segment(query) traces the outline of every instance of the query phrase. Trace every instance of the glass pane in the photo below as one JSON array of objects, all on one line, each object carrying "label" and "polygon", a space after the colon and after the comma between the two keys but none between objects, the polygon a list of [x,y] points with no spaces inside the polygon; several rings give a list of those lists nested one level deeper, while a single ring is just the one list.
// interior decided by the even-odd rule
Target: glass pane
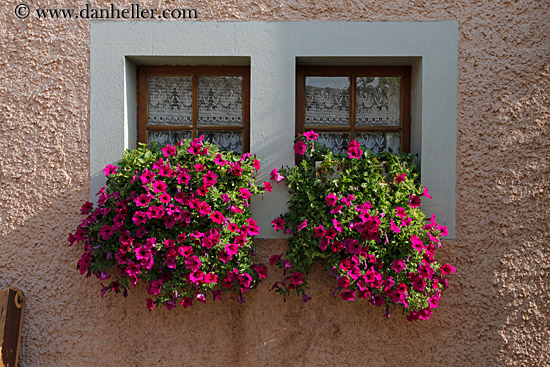
[{"label": "glass pane", "polygon": [[305,125],[335,125],[340,126],[345,125],[349,125],[350,107],[350,81],[348,77],[306,77],[306,92]]},{"label": "glass pane", "polygon": [[148,77],[148,124],[153,125],[190,125],[192,121],[192,76],[154,76],[152,75]]},{"label": "glass pane", "polygon": [[401,77],[358,77],[356,80],[356,126],[400,126],[400,89]]},{"label": "glass pane", "polygon": [[356,141],[376,154],[388,150],[388,147],[391,147],[394,152],[399,152],[400,142],[400,137],[399,133],[393,132],[370,132],[368,133],[356,133]]},{"label": "glass pane", "polygon": [[242,125],[242,77],[238,76],[199,76],[199,116],[198,123],[204,125]]},{"label": "glass pane", "polygon": [[197,136],[204,135],[204,140],[216,145],[222,150],[227,151],[233,151],[240,154],[243,152],[242,131],[199,131]]},{"label": "glass pane", "polygon": [[159,143],[159,144],[164,146],[168,144],[174,145],[178,143],[184,139],[190,139],[192,136],[191,131],[148,131],[148,141],[150,142],[154,141]]},{"label": "glass pane", "polygon": [[319,137],[317,138],[317,142],[326,147],[330,148],[335,153],[344,153],[347,151],[349,143],[349,133],[331,133],[319,132]]}]

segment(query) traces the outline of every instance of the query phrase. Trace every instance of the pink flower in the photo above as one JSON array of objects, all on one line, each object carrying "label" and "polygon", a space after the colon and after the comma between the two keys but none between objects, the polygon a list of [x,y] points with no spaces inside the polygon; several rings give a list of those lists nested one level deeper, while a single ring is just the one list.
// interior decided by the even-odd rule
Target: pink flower
[{"label": "pink flower", "polygon": [[311,300],[313,298],[304,293],[302,299],[302,303],[305,303]]},{"label": "pink flower", "polygon": [[241,287],[241,289],[248,289],[250,286],[252,282],[252,277],[247,273],[243,273],[238,276],[238,279],[240,283]]},{"label": "pink flower", "polygon": [[224,193],[222,194],[221,195],[222,200],[226,203],[230,201],[230,198],[228,194]]},{"label": "pink flower", "polygon": [[147,301],[147,307],[150,312],[153,308],[154,310],[155,305],[152,299],[150,298],[148,298]]},{"label": "pink flower", "polygon": [[259,278],[266,278],[267,276],[267,267],[263,264],[259,264],[261,265],[254,265],[253,268],[258,274]]},{"label": "pink flower", "polygon": [[118,167],[113,165],[109,165],[111,164],[107,165],[105,169],[103,169],[103,173],[104,172],[106,176],[108,176],[112,174],[115,174]]},{"label": "pink flower", "polygon": [[360,159],[363,152],[360,148],[360,144],[354,140],[349,143],[347,151],[350,159],[353,158]]},{"label": "pink flower", "polygon": [[431,296],[428,301],[429,303],[429,307],[432,308],[436,308],[438,307],[439,299],[436,295]]},{"label": "pink flower", "polygon": [[395,181],[396,183],[400,183],[406,180],[406,175],[404,172],[403,174],[396,176]]},{"label": "pink flower", "polygon": [[151,200],[151,196],[147,194],[140,194],[135,200],[136,205],[139,206],[147,206],[150,202]]},{"label": "pink flower", "polygon": [[277,169],[273,169],[271,173],[271,180],[276,181],[277,184],[283,180],[284,180],[285,177],[279,174]]},{"label": "pink flower", "polygon": [[194,167],[196,171],[196,172],[203,171],[206,169],[205,165],[201,164],[197,164],[195,165],[194,166]]},{"label": "pink flower", "polygon": [[263,182],[264,184],[264,190],[270,193],[271,193],[273,188],[271,184],[269,182],[265,181]]},{"label": "pink flower", "polygon": [[159,196],[161,203],[169,203],[171,199],[171,196],[165,192],[162,192]]},{"label": "pink flower", "polygon": [[167,186],[163,181],[154,181],[152,185],[154,193],[164,192],[166,190]]},{"label": "pink flower", "polygon": [[136,211],[132,219],[135,224],[136,225],[138,226],[142,224],[145,224],[147,219],[147,213],[145,212],[140,211]]},{"label": "pink flower", "polygon": [[222,213],[218,211],[215,211],[210,215],[211,219],[214,223],[221,224],[224,222],[225,218]]},{"label": "pink flower", "polygon": [[422,196],[424,196],[430,199],[432,199],[432,197],[429,193],[428,189],[424,186],[423,187],[423,192]]},{"label": "pink flower", "polygon": [[320,237],[322,238],[326,235],[326,231],[322,225],[320,225],[314,228],[314,237],[316,238]]},{"label": "pink flower", "polygon": [[184,308],[188,308],[188,307],[192,306],[193,299],[188,297],[183,297],[181,304]]},{"label": "pink flower", "polygon": [[294,271],[289,278],[290,285],[289,286],[290,289],[293,289],[299,285],[303,283],[303,273],[296,271]]},{"label": "pink flower", "polygon": [[157,280],[153,281],[146,287],[147,289],[148,294],[157,295],[159,294],[162,288],[163,281],[160,279]]},{"label": "pink flower", "polygon": [[272,266],[277,263],[282,256],[282,254],[278,255],[272,255],[269,262],[271,266]]},{"label": "pink flower", "polygon": [[254,159],[253,163],[253,167],[258,171],[260,168],[261,167],[260,164],[259,160],[255,159]]},{"label": "pink flower", "polygon": [[396,207],[395,209],[398,217],[402,218],[403,220],[403,217],[406,217],[406,212],[404,208],[400,207]]},{"label": "pink flower", "polygon": [[355,196],[350,194],[350,195],[347,196],[341,199],[342,203],[346,205],[346,206],[350,206],[355,198]]},{"label": "pink flower", "polygon": [[280,217],[278,217],[270,223],[274,226],[274,230],[284,230],[285,224],[285,220]]},{"label": "pink flower", "polygon": [[456,268],[452,266],[449,264],[444,264],[440,269],[442,273],[442,274],[447,275],[451,274],[452,272],[456,273]]},{"label": "pink flower", "polygon": [[300,155],[304,155],[306,151],[307,146],[303,141],[299,140],[295,143],[294,148],[295,154]]},{"label": "pink flower", "polygon": [[344,290],[340,295],[341,298],[345,301],[353,301],[355,298],[355,291],[351,290]]},{"label": "pink flower", "polygon": [[412,208],[416,208],[421,206],[421,202],[420,197],[415,195],[411,195],[409,202],[410,207]]},{"label": "pink flower", "polygon": [[237,244],[231,243],[233,244],[226,244],[225,247],[225,252],[228,256],[230,260],[232,257],[233,256],[237,254],[239,250],[239,248]]},{"label": "pink flower", "polygon": [[328,207],[335,206],[336,203],[338,199],[332,192],[325,197],[326,202]]},{"label": "pink flower", "polygon": [[397,259],[392,262],[392,267],[391,267],[395,272],[400,273],[401,273],[401,271],[405,269],[406,266],[404,261],[401,259]]},{"label": "pink flower", "polygon": [[305,228],[307,227],[307,219],[299,225],[298,225],[297,229],[298,227],[298,231],[300,231]]},{"label": "pink flower", "polygon": [[164,154],[165,157],[172,156],[174,156],[176,153],[176,148],[173,146],[169,144],[167,146],[161,149]]},{"label": "pink flower", "polygon": [[415,249],[420,253],[422,253],[423,249],[425,248],[422,241],[418,236],[414,235],[412,236],[411,236],[410,240],[412,243],[411,247],[414,249]]},{"label": "pink flower", "polygon": [[251,196],[251,195],[250,191],[244,188],[239,188],[240,194],[241,192],[241,196],[244,200],[248,200]]},{"label": "pink flower", "polygon": [[332,209],[330,213],[333,214],[339,214],[341,211],[343,207],[342,205],[338,205],[333,209]]},{"label": "pink flower", "polygon": [[311,140],[315,141],[319,136],[320,135],[316,133],[312,130],[311,130],[307,132],[306,131],[303,135],[308,139],[306,140]]},{"label": "pink flower", "polygon": [[394,223],[393,218],[391,218],[391,222],[390,226],[391,230],[395,232],[395,233],[399,233],[401,232],[401,228]]},{"label": "pink flower", "polygon": [[203,181],[205,186],[210,187],[214,186],[216,184],[218,176],[213,172],[212,171],[208,171],[204,176],[203,174]]},{"label": "pink flower", "polygon": [[85,202],[81,208],[81,215],[85,215],[90,213],[93,208],[93,203],[92,203],[88,201],[86,202]]},{"label": "pink flower", "polygon": [[341,225],[335,217],[332,221],[333,221],[334,228],[337,232],[341,233],[342,231],[342,227]]}]

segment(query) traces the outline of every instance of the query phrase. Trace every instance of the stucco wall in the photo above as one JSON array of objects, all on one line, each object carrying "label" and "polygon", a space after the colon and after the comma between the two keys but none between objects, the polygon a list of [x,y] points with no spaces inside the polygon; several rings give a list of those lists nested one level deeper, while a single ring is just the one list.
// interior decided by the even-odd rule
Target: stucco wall
[{"label": "stucco wall", "polygon": [[[285,303],[278,295],[268,292],[270,280],[250,295],[243,306],[229,300],[186,309],[147,311],[143,304],[144,290],[139,288],[126,299],[113,297],[99,298],[98,280],[81,278],[75,268],[79,249],[66,247],[66,235],[77,226],[79,205],[89,197],[89,153],[89,20],[18,20],[13,13],[18,2],[10,1],[0,4],[0,123],[2,128],[0,138],[0,287],[14,286],[25,291],[27,300],[22,335],[21,366],[135,366],[202,365],[271,366],[364,365],[534,366],[550,364],[550,225],[550,161],[549,130],[550,30],[548,1],[344,1],[309,2],[289,0],[244,2],[222,1],[197,1],[193,4],[202,20],[457,20],[459,24],[459,60],[456,240],[447,241],[439,256],[459,268],[433,317],[427,322],[409,323],[397,311],[387,320],[380,310],[361,302],[345,303],[332,298],[327,275],[316,269],[311,280],[313,300],[305,306],[292,298]],[[264,240],[257,257],[266,261],[270,254],[282,250],[284,241]],[[190,3],[177,1],[142,1],[143,5],[159,7],[189,7]],[[84,2],[42,1],[41,7],[83,6]]]}]

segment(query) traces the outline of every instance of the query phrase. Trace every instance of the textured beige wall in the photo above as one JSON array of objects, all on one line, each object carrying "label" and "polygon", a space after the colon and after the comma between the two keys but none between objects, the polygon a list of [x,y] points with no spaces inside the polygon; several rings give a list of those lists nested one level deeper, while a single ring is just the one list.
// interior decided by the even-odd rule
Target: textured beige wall
[{"label": "textured beige wall", "polygon": [[[550,134],[550,26],[549,1],[480,0],[476,1],[333,0],[327,1],[193,1],[201,20],[458,20],[460,33],[457,177],[457,240],[447,242],[439,257],[457,266],[459,274],[451,277],[451,285],[431,321],[410,323],[396,311],[389,320],[382,317],[382,311],[362,302],[344,303],[332,298],[327,276],[317,268],[311,278],[313,302],[303,305],[293,298],[284,303],[279,296],[267,291],[274,276],[248,297],[244,307],[232,301],[210,303],[184,310],[146,312],[142,287],[126,298],[99,298],[98,280],[81,278],[75,268],[79,249],[66,247],[66,234],[77,226],[79,205],[88,198],[88,62],[89,20],[44,21],[32,17],[21,21],[12,14],[19,0],[0,4],[0,265],[0,287],[15,286],[27,294],[20,362],[21,366],[208,366],[227,365],[322,366],[326,365],[389,366],[542,366],[550,364]],[[263,240],[258,256],[263,259],[284,248],[284,242]],[[142,1],[142,5],[190,7],[191,1]],[[86,2],[40,1],[42,7],[82,6]]]}]

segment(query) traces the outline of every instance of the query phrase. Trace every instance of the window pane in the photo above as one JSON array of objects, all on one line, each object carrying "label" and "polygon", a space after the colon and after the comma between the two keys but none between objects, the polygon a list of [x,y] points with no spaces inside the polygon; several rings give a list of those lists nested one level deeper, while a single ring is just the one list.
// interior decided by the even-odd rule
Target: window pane
[{"label": "window pane", "polygon": [[198,121],[199,125],[242,125],[242,117],[243,113],[242,106],[242,76],[199,76],[199,117]]},{"label": "window pane", "polygon": [[356,126],[400,126],[400,89],[401,77],[358,77],[356,80]]},{"label": "window pane", "polygon": [[150,75],[148,78],[148,118],[147,123],[150,125],[190,125],[192,121],[192,76],[158,76]]},{"label": "window pane", "polygon": [[349,143],[349,133],[331,133],[319,132],[319,137],[317,138],[317,142],[326,147],[332,149],[334,153],[343,153],[347,151]]},{"label": "window pane", "polygon": [[148,141],[150,142],[154,141],[164,146],[168,144],[174,145],[178,143],[184,139],[190,139],[192,135],[191,136],[191,131],[148,131]]},{"label": "window pane", "polygon": [[227,151],[233,151],[237,153],[242,153],[242,148],[243,144],[241,131],[199,131],[197,136],[204,135],[204,140],[216,145],[222,150]]},{"label": "window pane", "polygon": [[350,107],[350,79],[347,77],[306,77],[306,92],[305,125],[315,125],[344,126],[349,125]]},{"label": "window pane", "polygon": [[399,133],[393,132],[374,132],[370,133],[356,133],[356,141],[376,154],[388,150],[388,147],[391,147],[394,152],[399,152],[400,142],[400,137]]}]

